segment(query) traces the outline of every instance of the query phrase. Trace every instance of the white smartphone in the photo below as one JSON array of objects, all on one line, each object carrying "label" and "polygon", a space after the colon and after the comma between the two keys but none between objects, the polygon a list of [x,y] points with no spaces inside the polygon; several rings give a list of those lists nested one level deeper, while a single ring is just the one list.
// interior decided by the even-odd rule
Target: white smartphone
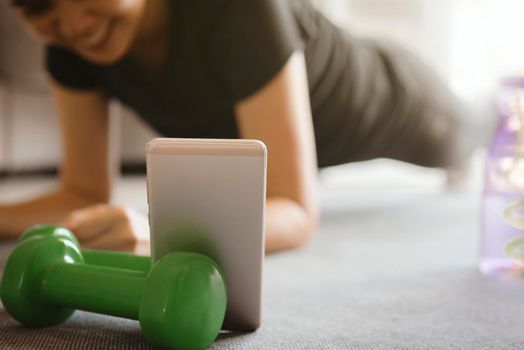
[{"label": "white smartphone", "polygon": [[203,139],[177,139],[157,138],[148,143],[146,152],[147,164],[147,182],[151,239],[151,255],[154,262],[165,254],[175,251],[187,251],[200,253],[211,257],[220,265],[224,273],[228,292],[228,305],[223,329],[249,331],[257,329],[261,323],[262,271],[264,255],[264,235],[267,159],[267,150],[262,142],[255,140]]}]

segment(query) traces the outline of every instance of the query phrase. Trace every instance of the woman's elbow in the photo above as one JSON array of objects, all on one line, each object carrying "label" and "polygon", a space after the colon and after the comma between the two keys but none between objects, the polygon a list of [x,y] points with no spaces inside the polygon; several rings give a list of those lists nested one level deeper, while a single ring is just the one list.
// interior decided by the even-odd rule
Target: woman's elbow
[{"label": "woman's elbow", "polygon": [[285,250],[296,249],[308,243],[311,237],[317,229],[319,221],[319,215],[317,210],[312,210],[311,207],[303,206],[296,202],[281,198],[273,198],[268,202],[266,224],[266,252],[275,252]]},{"label": "woman's elbow", "polygon": [[307,210],[303,225],[298,235],[293,248],[297,248],[301,247],[305,245],[310,241],[312,236],[317,230],[319,224],[320,218],[319,210],[315,208],[314,210]]}]

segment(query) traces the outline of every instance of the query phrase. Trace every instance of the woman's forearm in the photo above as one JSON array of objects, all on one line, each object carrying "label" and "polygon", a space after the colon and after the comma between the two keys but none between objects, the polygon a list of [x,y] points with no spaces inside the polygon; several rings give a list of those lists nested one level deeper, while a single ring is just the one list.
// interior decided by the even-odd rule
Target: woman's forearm
[{"label": "woman's forearm", "polygon": [[97,201],[80,193],[65,189],[57,189],[57,190],[29,201],[6,206],[0,206],[0,239],[15,239],[24,231],[31,226],[39,224],[55,224],[62,220],[67,214],[74,210],[96,204]]},{"label": "woman's forearm", "polygon": [[287,198],[268,198],[266,208],[266,236],[265,249],[267,253],[283,250],[295,248],[305,243],[309,237],[317,227],[318,218],[316,213],[310,213],[294,201]]}]

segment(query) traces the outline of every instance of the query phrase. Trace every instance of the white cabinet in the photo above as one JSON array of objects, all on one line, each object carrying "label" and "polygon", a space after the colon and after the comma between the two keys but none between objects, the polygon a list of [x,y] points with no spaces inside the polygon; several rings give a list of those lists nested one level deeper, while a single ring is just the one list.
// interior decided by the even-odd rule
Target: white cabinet
[{"label": "white cabinet", "polygon": [[13,100],[11,105],[13,106],[10,125],[10,150],[8,159],[10,168],[16,170],[51,168],[57,165],[61,157],[60,146],[60,135],[58,129],[53,106],[50,98],[48,94],[44,94],[17,92],[12,95]]},{"label": "white cabinet", "polygon": [[7,1],[1,1],[0,6],[0,171],[11,171],[32,168],[53,167],[59,158],[58,150],[56,124],[46,84],[46,77],[42,68],[43,60],[43,48],[33,41],[22,28]]},{"label": "white cabinet", "polygon": [[[59,165],[61,160],[61,137],[53,104],[49,94],[14,90],[10,91],[4,87],[0,89],[0,161],[0,172],[6,171],[10,172],[46,169],[52,169]],[[115,106],[111,109],[110,138],[113,166],[117,166],[120,162],[134,165],[143,163],[145,159],[145,146],[150,139],[157,135],[128,110]]]}]

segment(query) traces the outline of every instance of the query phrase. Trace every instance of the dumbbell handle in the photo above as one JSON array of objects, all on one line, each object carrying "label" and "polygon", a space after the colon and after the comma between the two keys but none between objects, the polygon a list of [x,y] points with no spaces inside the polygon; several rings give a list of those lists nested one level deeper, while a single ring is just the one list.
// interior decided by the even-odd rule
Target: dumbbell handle
[{"label": "dumbbell handle", "polygon": [[86,264],[93,265],[111,267],[145,272],[149,272],[151,270],[152,264],[151,258],[146,256],[140,256],[129,253],[97,250],[83,249],[82,254]]},{"label": "dumbbell handle", "polygon": [[145,285],[147,273],[143,272],[110,267],[79,264],[58,263],[49,267],[44,275],[42,282],[42,294],[45,300],[59,305],[81,310],[138,320],[139,308]]}]

